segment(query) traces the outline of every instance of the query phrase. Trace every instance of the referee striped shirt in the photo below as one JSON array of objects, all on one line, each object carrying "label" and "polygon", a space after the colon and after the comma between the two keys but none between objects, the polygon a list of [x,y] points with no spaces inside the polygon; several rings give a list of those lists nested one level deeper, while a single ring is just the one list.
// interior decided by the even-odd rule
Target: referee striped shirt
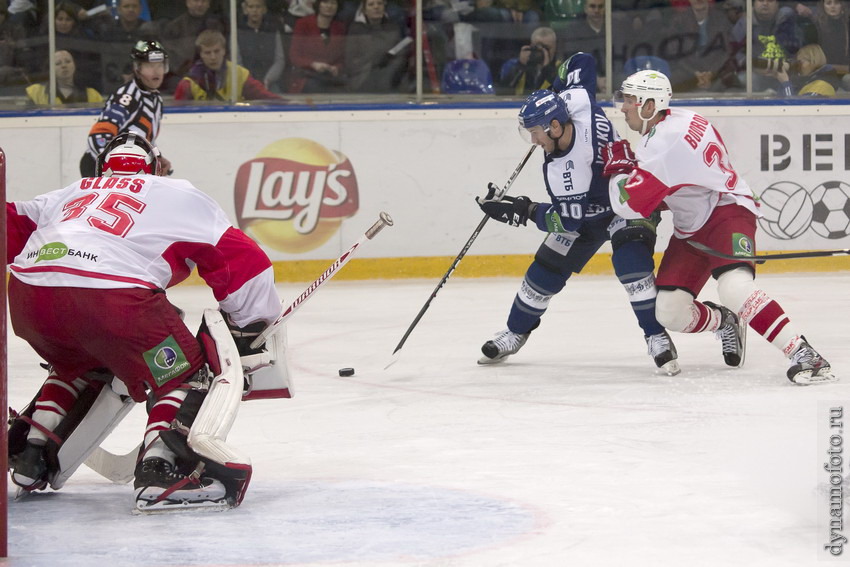
[{"label": "referee striped shirt", "polygon": [[118,134],[127,131],[143,135],[149,142],[154,143],[159,131],[163,105],[161,96],[158,90],[145,90],[136,78],[121,86],[108,98],[102,111],[97,121],[90,130],[87,142],[87,151],[94,159],[98,156],[109,141]]}]

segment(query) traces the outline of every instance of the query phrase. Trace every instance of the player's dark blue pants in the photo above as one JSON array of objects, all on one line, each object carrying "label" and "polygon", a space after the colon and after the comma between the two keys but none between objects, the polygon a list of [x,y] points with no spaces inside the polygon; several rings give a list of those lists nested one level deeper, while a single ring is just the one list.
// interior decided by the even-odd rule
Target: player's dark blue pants
[{"label": "player's dark blue pants", "polygon": [[526,333],[536,328],[552,297],[562,290],[567,280],[574,273],[579,273],[604,242],[610,239],[612,243],[612,261],[616,275],[627,291],[631,305],[645,336],[661,333],[664,329],[655,319],[654,252],[656,220],[626,221],[610,213],[584,222],[576,233],[552,233],[548,235],[536,253],[534,261],[529,267],[515,299],[508,318],[508,328],[515,333]]}]

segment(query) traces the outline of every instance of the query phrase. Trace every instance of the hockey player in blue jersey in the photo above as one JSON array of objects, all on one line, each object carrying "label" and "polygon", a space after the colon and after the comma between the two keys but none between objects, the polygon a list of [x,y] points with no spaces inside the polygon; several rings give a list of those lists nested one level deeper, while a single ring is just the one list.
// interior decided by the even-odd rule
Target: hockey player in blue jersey
[{"label": "hockey player in blue jersey", "polygon": [[476,198],[482,210],[490,217],[513,226],[525,225],[530,220],[547,235],[529,267],[511,308],[506,328],[484,344],[479,364],[499,363],[519,351],[540,321],[552,297],[561,291],[572,273],[579,273],[604,242],[611,240],[615,273],[625,288],[655,364],[669,375],[679,374],[676,350],[668,334],[655,318],[654,249],[658,218],[626,220],[615,215],[610,206],[607,177],[603,177],[602,147],[618,137],[612,125],[595,101],[595,64],[591,55],[578,53],[563,64],[554,87],[561,91],[537,90],[529,96],[519,112],[519,131],[526,140],[544,148],[543,180],[550,198],[550,203],[534,202],[528,197],[499,196],[502,190],[490,182],[486,198]]}]

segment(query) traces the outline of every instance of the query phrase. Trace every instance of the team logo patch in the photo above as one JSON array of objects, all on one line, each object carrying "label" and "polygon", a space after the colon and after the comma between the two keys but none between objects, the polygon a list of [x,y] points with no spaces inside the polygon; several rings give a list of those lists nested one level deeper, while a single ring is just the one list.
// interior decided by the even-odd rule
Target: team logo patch
[{"label": "team logo patch", "polygon": [[747,235],[740,233],[733,233],[732,238],[733,238],[732,247],[733,249],[732,254],[735,256],[752,256],[754,252],[754,247],[751,239]]},{"label": "team logo patch", "polygon": [[144,359],[151,373],[153,379],[157,386],[161,386],[190,367],[187,358],[172,335],[155,347],[143,353]]},{"label": "team logo patch", "polygon": [[54,260],[59,259],[67,255],[69,250],[68,246],[60,242],[54,242],[43,245],[38,251],[35,263],[42,261]]}]

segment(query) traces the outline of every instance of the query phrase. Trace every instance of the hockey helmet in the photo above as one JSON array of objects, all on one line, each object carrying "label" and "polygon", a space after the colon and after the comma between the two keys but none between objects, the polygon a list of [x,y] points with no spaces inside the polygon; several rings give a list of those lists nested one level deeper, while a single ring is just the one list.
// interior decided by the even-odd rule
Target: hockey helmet
[{"label": "hockey helmet", "polygon": [[[643,122],[640,131],[641,135],[645,134],[649,127],[649,122],[659,113],[669,108],[672,92],[671,84],[667,76],[659,70],[640,70],[626,78],[618,91],[614,93],[613,101],[615,108],[622,110],[626,95],[634,96],[636,100],[635,105],[638,110],[638,118]],[[645,116],[642,108],[645,102],[651,99],[655,103],[655,112],[650,116]]]},{"label": "hockey helmet", "polygon": [[614,102],[621,107],[625,95],[635,96],[637,100],[636,105],[641,107],[649,98],[655,101],[656,112],[668,109],[672,95],[672,89],[670,81],[664,73],[656,70],[647,69],[636,72],[625,79],[620,88],[614,95]]},{"label": "hockey helmet", "polygon": [[139,40],[131,49],[130,53],[135,69],[142,63],[147,62],[155,63],[160,62],[164,63],[166,72],[168,71],[168,55],[165,49],[158,41],[150,40]]},{"label": "hockey helmet", "polygon": [[160,175],[159,151],[154,147],[141,135],[126,132],[118,135],[109,142],[98,157],[96,163],[96,176],[121,176],[147,174]]},{"label": "hockey helmet", "polygon": [[548,132],[554,119],[563,125],[570,121],[570,114],[563,99],[553,91],[547,90],[538,90],[531,93],[521,108],[518,115],[519,123],[518,127],[520,134],[527,142],[531,143],[531,135],[530,130],[536,127],[541,128],[544,132]]}]

